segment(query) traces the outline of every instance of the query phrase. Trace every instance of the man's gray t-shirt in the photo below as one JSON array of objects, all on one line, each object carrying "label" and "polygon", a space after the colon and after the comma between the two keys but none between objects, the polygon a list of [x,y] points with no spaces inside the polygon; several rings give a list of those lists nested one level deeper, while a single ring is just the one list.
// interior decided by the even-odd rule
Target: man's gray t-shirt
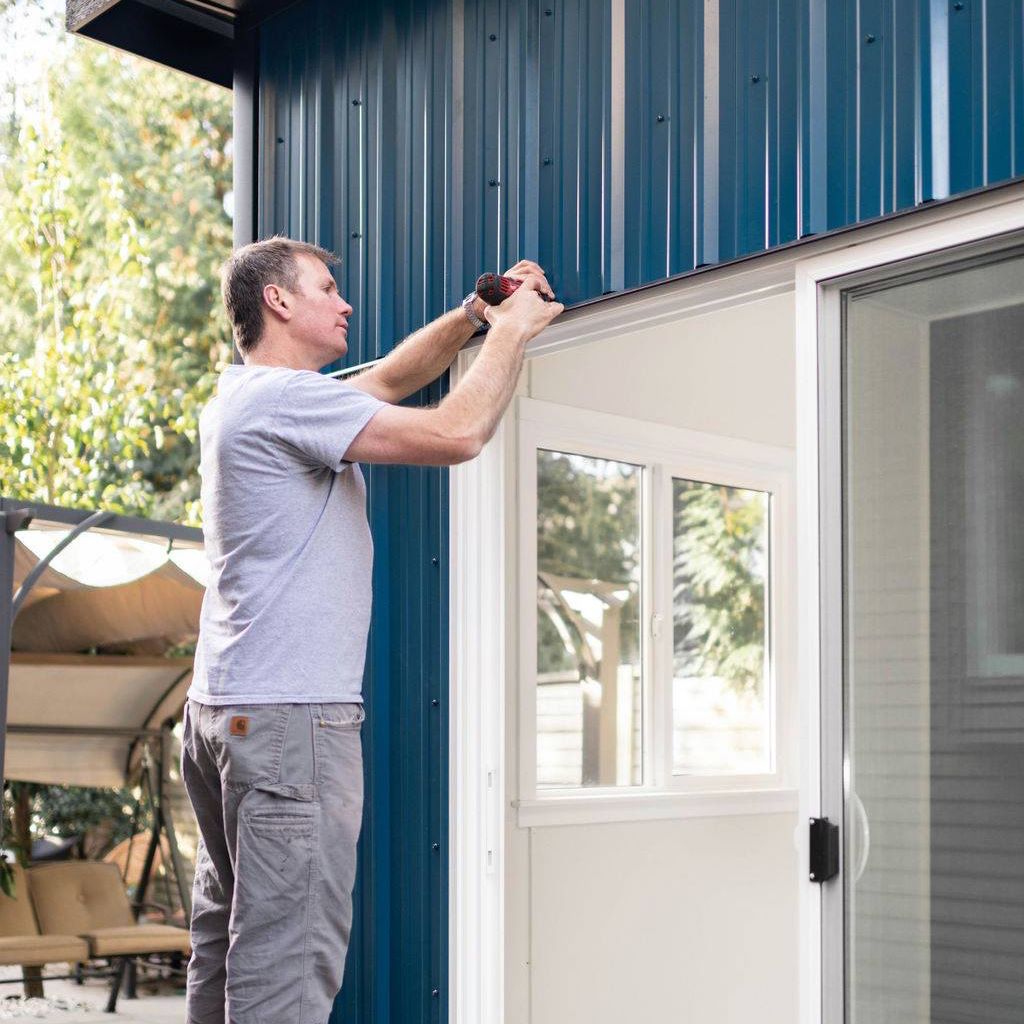
[{"label": "man's gray t-shirt", "polygon": [[202,606],[198,644],[189,698],[208,704],[360,702],[371,605],[372,544],[366,514],[366,489],[359,466],[344,462],[348,446],[384,403],[360,390],[313,371],[278,367],[233,365],[221,374],[217,393],[200,416],[200,465],[205,545],[211,573]]}]

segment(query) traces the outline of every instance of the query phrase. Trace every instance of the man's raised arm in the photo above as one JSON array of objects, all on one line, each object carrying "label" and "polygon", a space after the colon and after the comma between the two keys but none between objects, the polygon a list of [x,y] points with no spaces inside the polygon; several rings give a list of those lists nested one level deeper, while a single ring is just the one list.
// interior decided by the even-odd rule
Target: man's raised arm
[{"label": "man's raised arm", "polygon": [[[389,403],[395,404],[437,379],[451,364],[460,350],[476,330],[460,307],[444,314],[409,336],[390,353],[368,370],[347,379],[347,383]],[[529,276],[539,278],[542,283],[541,291],[553,299],[553,294],[541,269],[534,261],[522,260],[505,273],[521,280]],[[475,308],[478,316],[484,317],[486,305],[478,299]]]},{"label": "man's raised arm", "polygon": [[492,326],[480,353],[467,374],[435,409],[417,409],[389,406],[379,410],[349,446],[344,458],[351,462],[449,465],[473,459],[491,438],[514,393],[524,357],[525,346],[563,311],[562,304],[541,298],[549,292],[545,280],[531,275],[501,306],[487,307],[486,314]]}]

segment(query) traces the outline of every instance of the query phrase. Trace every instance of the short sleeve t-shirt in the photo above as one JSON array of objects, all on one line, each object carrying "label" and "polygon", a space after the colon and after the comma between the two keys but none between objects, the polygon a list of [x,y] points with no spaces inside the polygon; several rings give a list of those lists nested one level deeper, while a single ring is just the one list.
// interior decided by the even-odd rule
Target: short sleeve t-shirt
[{"label": "short sleeve t-shirt", "polygon": [[360,467],[344,460],[350,444],[384,403],[352,386],[312,371],[278,367],[233,365],[222,373],[216,394],[200,416],[200,466],[205,545],[211,573],[202,606],[190,698],[205,704],[360,702],[372,593],[372,544],[366,514],[366,490]]}]

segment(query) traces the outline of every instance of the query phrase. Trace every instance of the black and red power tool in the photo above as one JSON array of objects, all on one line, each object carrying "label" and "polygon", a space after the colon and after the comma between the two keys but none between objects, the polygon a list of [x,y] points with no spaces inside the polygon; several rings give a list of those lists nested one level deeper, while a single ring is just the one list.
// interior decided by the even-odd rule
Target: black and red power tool
[{"label": "black and red power tool", "polygon": [[[477,279],[475,290],[478,296],[486,303],[490,305],[499,305],[515,291],[522,284],[520,280],[493,273],[484,273]],[[541,294],[545,301],[549,301],[548,296]]]}]

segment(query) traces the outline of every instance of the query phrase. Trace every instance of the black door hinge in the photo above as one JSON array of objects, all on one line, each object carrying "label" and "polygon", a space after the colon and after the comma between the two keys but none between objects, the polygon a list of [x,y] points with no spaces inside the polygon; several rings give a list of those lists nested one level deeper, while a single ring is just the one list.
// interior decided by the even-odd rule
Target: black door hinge
[{"label": "black door hinge", "polygon": [[810,823],[810,856],[809,877],[811,881],[821,884],[835,877],[839,872],[839,827],[825,818],[811,818]]}]

